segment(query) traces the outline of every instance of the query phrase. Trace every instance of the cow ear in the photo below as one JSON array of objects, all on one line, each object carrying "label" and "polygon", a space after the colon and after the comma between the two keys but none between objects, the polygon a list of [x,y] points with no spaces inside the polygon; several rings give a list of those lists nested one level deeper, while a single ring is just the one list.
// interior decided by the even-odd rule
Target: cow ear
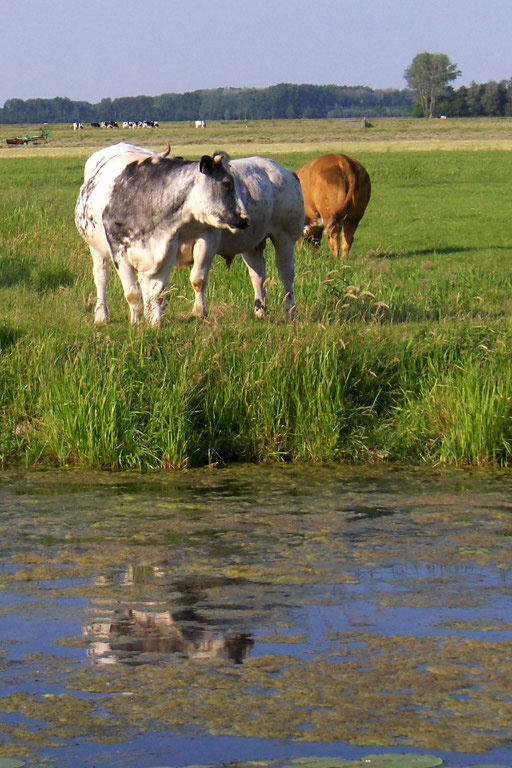
[{"label": "cow ear", "polygon": [[199,165],[199,169],[201,173],[207,173],[211,170],[213,165],[213,158],[207,155],[203,155],[201,159]]}]

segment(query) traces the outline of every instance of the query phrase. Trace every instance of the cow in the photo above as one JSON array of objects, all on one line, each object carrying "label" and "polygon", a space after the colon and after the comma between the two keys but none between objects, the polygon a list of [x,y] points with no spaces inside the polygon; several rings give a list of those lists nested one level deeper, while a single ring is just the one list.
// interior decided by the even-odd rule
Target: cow
[{"label": "cow", "polygon": [[357,160],[342,154],[328,154],[312,160],[301,167],[297,172],[303,193],[306,219],[303,233],[304,239],[319,246],[324,228],[327,234],[329,247],[335,258],[339,257],[340,245],[340,233],[342,229],[342,258],[347,259],[354,238],[354,234],[365,211],[371,195],[371,183],[367,171]]},{"label": "cow", "polygon": [[99,122],[92,122],[90,123],[91,127],[95,128],[99,128],[101,127]]},{"label": "cow", "polygon": [[206,122],[203,120],[195,120],[195,127],[198,128],[205,128],[206,126]]},{"label": "cow", "polygon": [[[233,233],[223,230],[210,231],[202,240],[186,243],[180,247],[181,265],[194,264],[191,279],[195,292],[194,315],[206,316],[205,291],[209,267],[216,252],[224,257],[229,267],[235,255],[241,253],[254,289],[254,311],[257,317],[264,317],[266,313],[266,265],[264,253],[267,237],[274,244],[277,269],[285,291],[284,304],[286,316],[293,317],[296,313],[294,294],[295,245],[301,234],[304,226],[304,205],[300,184],[295,173],[266,158],[255,156],[231,160],[231,170],[237,181],[242,199],[250,220],[250,225],[246,230]],[[196,266],[202,261],[208,268],[201,271],[200,280],[195,279]]]},{"label": "cow", "polygon": [[[97,294],[95,322],[106,322],[108,318],[106,295],[110,257],[121,280],[133,323],[141,321],[140,303],[142,293],[145,317],[151,324],[158,325],[161,318],[164,293],[182,243],[192,240],[202,243],[202,238],[219,228],[234,232],[247,228],[249,220],[226,155],[218,152],[211,156],[205,155],[197,162],[162,156],[151,150],[123,142],[95,152],[85,163],[84,182],[80,190],[75,210],[75,221],[78,230],[90,248]],[[204,281],[211,262],[210,253],[197,248],[194,252],[193,284]]]},{"label": "cow", "polygon": [[199,163],[165,156],[169,151],[160,155],[152,150],[123,143],[96,152],[86,162],[82,187],[77,202],[75,218],[78,230],[90,247],[97,293],[95,322],[107,322],[106,288],[108,279],[108,261],[110,256],[121,278],[133,323],[141,322],[140,299],[142,294],[146,318],[155,325],[160,322],[164,291],[173,267],[192,266],[190,280],[195,292],[193,315],[206,316],[205,294],[210,267],[216,253],[224,256],[229,264],[236,254],[241,252],[253,285],[255,300],[255,314],[260,317],[266,314],[264,247],[268,236],[274,244],[278,271],[285,290],[285,311],[292,316],[295,311],[293,288],[295,255],[294,247],[304,227],[304,205],[299,181],[295,174],[267,158],[255,157],[230,161],[224,153],[203,157]]},{"label": "cow", "polygon": [[80,122],[74,122],[73,125],[73,130],[82,130],[83,128],[83,124]]}]

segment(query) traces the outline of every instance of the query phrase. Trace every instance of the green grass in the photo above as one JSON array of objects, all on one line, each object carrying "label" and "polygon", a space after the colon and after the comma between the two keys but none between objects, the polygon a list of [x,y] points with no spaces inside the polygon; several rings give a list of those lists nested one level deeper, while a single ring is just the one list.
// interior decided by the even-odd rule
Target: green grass
[{"label": "green grass", "polygon": [[[112,324],[102,329],[92,324],[94,292],[89,254],[74,228],[73,210],[83,171],[83,160],[76,157],[5,158],[0,163],[0,461],[5,465],[141,468],[181,467],[239,461],[386,461],[509,465],[512,461],[512,305],[511,298],[512,234],[510,224],[512,189],[507,151],[358,152],[372,179],[373,195],[347,264],[333,259],[324,241],[320,250],[298,250],[296,276],[298,319],[287,323],[282,317],[282,292],[268,247],[270,316],[262,322],[253,318],[251,284],[239,257],[228,271],[220,257],[214,262],[208,291],[209,319],[199,322],[191,318],[192,293],[186,269],[172,274],[163,328],[131,330],[119,281],[113,276],[109,290]],[[275,157],[294,169],[316,153],[294,152]]]}]

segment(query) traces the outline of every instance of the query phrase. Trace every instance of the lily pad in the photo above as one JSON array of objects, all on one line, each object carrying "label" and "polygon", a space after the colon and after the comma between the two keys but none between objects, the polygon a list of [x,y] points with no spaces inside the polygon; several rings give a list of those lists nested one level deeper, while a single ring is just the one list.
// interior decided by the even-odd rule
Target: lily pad
[{"label": "lily pad", "polygon": [[369,754],[353,764],[359,768],[433,768],[442,764],[442,759],[434,755],[391,753],[386,753],[382,754]]},{"label": "lily pad", "polygon": [[332,757],[313,757],[311,758],[298,758],[291,761],[289,765],[281,766],[281,768],[297,768],[297,766],[304,766],[307,768],[351,768],[358,764],[353,761],[347,759]]}]

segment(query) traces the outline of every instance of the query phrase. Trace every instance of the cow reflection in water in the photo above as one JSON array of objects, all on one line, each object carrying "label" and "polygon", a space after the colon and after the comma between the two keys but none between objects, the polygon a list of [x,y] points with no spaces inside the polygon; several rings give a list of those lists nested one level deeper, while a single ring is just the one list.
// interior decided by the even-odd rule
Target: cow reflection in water
[{"label": "cow reflection in water", "polygon": [[168,611],[160,613],[130,609],[125,615],[117,617],[113,622],[96,622],[85,628],[84,634],[91,639],[98,638],[92,641],[87,652],[88,657],[95,663],[104,664],[113,664],[121,662],[132,664],[148,663],[138,656],[142,654],[179,654],[188,658],[226,658],[240,664],[250,651],[254,641],[246,634],[235,634],[227,636],[216,636],[214,632],[204,629],[180,629],[174,622],[172,614]]},{"label": "cow reflection in water", "polygon": [[[213,582],[189,584],[181,582],[176,587],[183,593],[186,606],[173,611],[157,611],[153,603],[150,610],[130,608],[123,611],[113,611],[111,616],[105,616],[85,627],[82,633],[91,641],[86,655],[96,664],[111,664],[122,663],[136,665],[152,661],[145,654],[178,654],[186,658],[226,658],[240,664],[249,653],[254,643],[250,635],[243,633],[223,634],[208,627],[205,621],[191,605],[198,601],[205,586],[213,586]],[[121,583],[128,586],[145,581],[161,580],[163,573],[158,569],[129,569],[120,578]],[[99,579],[98,583],[105,583],[104,579]]]}]

